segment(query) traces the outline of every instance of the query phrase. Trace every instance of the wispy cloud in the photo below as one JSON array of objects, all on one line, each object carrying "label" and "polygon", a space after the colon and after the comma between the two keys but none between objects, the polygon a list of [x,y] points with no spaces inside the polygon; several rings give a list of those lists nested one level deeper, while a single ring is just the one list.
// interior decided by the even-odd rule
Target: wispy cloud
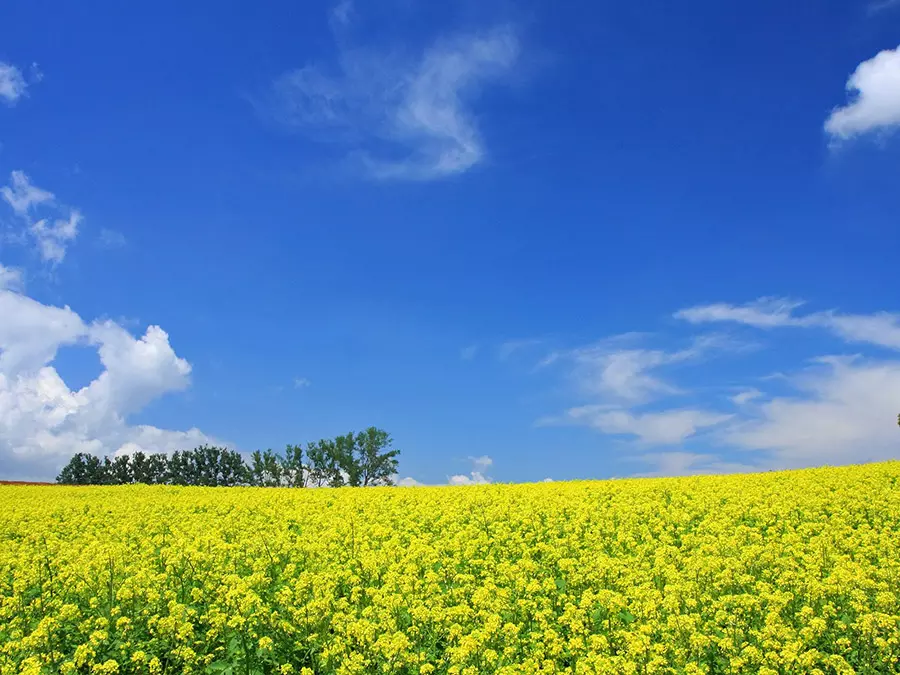
[{"label": "wispy cloud", "polygon": [[703,474],[719,474],[745,472],[753,471],[757,469],[754,465],[737,462],[724,462],[716,454],[698,453],[679,451],[647,453],[633,459],[654,466],[653,470],[636,473],[635,476],[653,477],[660,476],[679,476]]},{"label": "wispy cloud", "polygon": [[[900,127],[900,45],[895,49],[882,51],[872,58],[861,63],[850,77],[846,86],[853,98],[849,103],[834,110],[827,119],[824,126],[825,130],[833,139],[844,140],[875,131],[889,131]],[[882,3],[884,9],[890,4]]]},{"label": "wispy cloud", "polygon": [[730,397],[730,400],[735,404],[739,406],[745,405],[763,396],[763,393],[759,390],[755,388],[748,388]]},{"label": "wispy cloud", "polygon": [[25,216],[38,205],[52,203],[55,199],[53,193],[42,189],[32,184],[27,174],[21,170],[12,171],[9,185],[0,188],[0,194],[18,216]]},{"label": "wispy cloud", "polygon": [[868,6],[867,11],[870,16],[877,14],[884,11],[900,8],[900,0],[881,0],[879,1],[873,2]]},{"label": "wispy cloud", "polygon": [[[815,357],[775,376],[748,375],[743,365],[739,376],[750,381],[742,387],[733,376],[711,371],[714,380],[684,388],[672,372],[663,377],[662,369],[675,364],[683,368],[705,362],[718,349],[717,357],[742,351],[741,344],[716,335],[701,335],[683,349],[641,349],[639,336],[616,336],[579,349],[558,353],[554,365],[562,365],[564,373],[575,379],[571,392],[590,401],[537,421],[539,425],[575,424],[627,441],[622,459],[635,459],[653,465],[644,475],[714,473],[843,463],[900,457],[900,443],[896,426],[900,403],[900,358],[880,359],[846,356]],[[765,298],[743,305],[719,303],[682,309],[674,315],[695,325],[730,321],[765,331],[785,327],[827,330],[844,342],[900,350],[900,313],[849,314],[836,311],[800,312],[801,301]],[[672,404],[672,397],[684,398],[689,404]],[[647,447],[662,449],[648,454]]]},{"label": "wispy cloud", "polygon": [[815,312],[799,315],[794,311],[803,304],[797,300],[763,298],[744,305],[734,305],[723,303],[696,306],[675,312],[675,317],[695,324],[725,322],[739,323],[758,328],[801,327],[824,329],[849,342],[874,344],[883,347],[900,350],[900,313],[882,312],[864,315],[844,314],[834,311]]},{"label": "wispy cloud", "polygon": [[587,405],[569,409],[565,415],[573,422],[583,424],[599,430],[606,434],[632,436],[645,445],[676,445],[680,444],[703,429],[715,426],[729,420],[731,416],[698,409],[673,409],[656,412],[634,412],[619,408],[612,408],[602,405]]},{"label": "wispy cloud", "polygon": [[506,360],[518,353],[529,348],[540,346],[544,341],[539,338],[524,338],[522,339],[514,339],[505,341],[500,344],[497,351],[499,360]]},{"label": "wispy cloud", "polygon": [[22,286],[22,275],[21,270],[5,266],[0,262],[0,291],[5,290],[20,290]]},{"label": "wispy cloud", "polygon": [[665,367],[700,360],[707,357],[714,351],[737,348],[738,343],[719,335],[707,335],[694,339],[685,348],[673,350],[649,349],[635,345],[644,338],[637,334],[628,334],[603,340],[594,344],[563,352],[555,352],[551,363],[571,363],[571,374],[577,387],[583,393],[599,397],[606,401],[624,402],[630,404],[644,403],[657,398],[682,393],[680,388],[663,377],[659,371]]},{"label": "wispy cloud", "polygon": [[[9,185],[0,188],[0,194],[19,219],[25,223],[27,232],[33,238],[42,259],[53,264],[58,264],[64,259],[68,245],[77,237],[79,226],[83,219],[79,211],[58,204],[53,193],[35,186],[23,171],[12,171]],[[46,216],[38,219],[35,214],[40,210],[46,211]]]},{"label": "wispy cloud", "polygon": [[460,359],[464,361],[470,361],[474,359],[477,354],[479,350],[479,346],[474,344],[465,347],[460,350]]},{"label": "wispy cloud", "polygon": [[0,100],[2,100],[8,105],[15,105],[19,99],[26,95],[27,87],[27,83],[20,70],[11,64],[0,62]]},{"label": "wispy cloud", "polygon": [[97,244],[103,248],[110,249],[121,248],[125,246],[127,241],[124,235],[117,231],[105,228],[102,228],[97,239]]},{"label": "wispy cloud", "polygon": [[[463,173],[483,160],[487,152],[471,106],[483,86],[503,80],[518,58],[520,45],[512,26],[501,25],[488,30],[438,38],[418,56],[399,56],[400,49],[386,53],[337,41],[338,59],[333,69],[310,64],[277,77],[265,107],[279,121],[318,140],[328,140],[346,149],[350,160],[369,177],[384,180],[433,180]],[[353,19],[353,4],[343,1],[332,10],[330,24],[336,33]]]},{"label": "wispy cloud", "polygon": [[897,415],[900,410],[900,360],[880,361],[849,357],[816,358],[814,365],[789,379],[798,392],[794,395],[777,397],[761,404],[758,414],[741,420],[727,429],[722,441],[745,450],[768,451],[772,457],[759,459],[763,463],[777,468],[823,464],[879,460],[900,456],[897,425]]},{"label": "wispy cloud", "polygon": [[298,377],[294,379],[294,387],[298,389],[302,389],[311,386],[311,381],[304,377]]}]

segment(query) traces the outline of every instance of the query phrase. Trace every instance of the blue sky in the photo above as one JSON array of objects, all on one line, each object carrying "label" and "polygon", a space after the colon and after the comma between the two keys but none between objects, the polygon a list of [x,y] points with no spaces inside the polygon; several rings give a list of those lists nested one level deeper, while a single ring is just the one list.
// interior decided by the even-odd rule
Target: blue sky
[{"label": "blue sky", "polygon": [[900,239],[900,3],[580,3],[398,0],[286,3],[120,3],[66,4],[15,0],[4,4],[0,26],[0,379],[0,475],[11,478],[47,478],[74,452],[168,451],[212,440],[246,451],[312,440],[375,424],[390,431],[402,453],[400,477],[411,483],[517,481],[766,469],[900,457],[900,320],[896,270]]}]

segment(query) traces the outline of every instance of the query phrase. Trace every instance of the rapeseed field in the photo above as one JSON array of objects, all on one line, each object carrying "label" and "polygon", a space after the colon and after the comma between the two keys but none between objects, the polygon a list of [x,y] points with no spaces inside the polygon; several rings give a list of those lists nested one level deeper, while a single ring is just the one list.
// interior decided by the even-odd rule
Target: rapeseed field
[{"label": "rapeseed field", "polygon": [[431,488],[318,489],[0,486],[0,673],[192,673],[403,674],[556,673],[894,673],[900,671],[900,462],[735,476]]}]

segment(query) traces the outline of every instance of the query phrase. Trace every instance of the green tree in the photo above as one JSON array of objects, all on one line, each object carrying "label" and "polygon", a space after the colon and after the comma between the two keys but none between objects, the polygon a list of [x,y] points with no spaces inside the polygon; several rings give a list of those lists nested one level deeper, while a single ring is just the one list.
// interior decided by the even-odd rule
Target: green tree
[{"label": "green tree", "polygon": [[197,484],[193,469],[193,464],[191,460],[191,451],[175,451],[168,459],[166,466],[165,477],[164,482],[172,485],[195,485]]},{"label": "green tree", "polygon": [[95,456],[85,453],[76,453],[62,469],[56,480],[59,483],[73,485],[86,485],[99,484],[99,480],[101,471],[101,460]]},{"label": "green tree", "polygon": [[116,456],[109,466],[110,479],[113,484],[129,484],[133,482],[133,476],[130,457],[128,455]]},{"label": "green tree", "polygon": [[304,462],[304,455],[302,445],[287,445],[285,449],[285,453],[281,460],[281,472],[282,484],[289,487],[306,487],[307,475],[307,471]]},{"label": "green tree", "polygon": [[283,467],[283,458],[270,449],[268,449],[263,452],[257,450],[252,453],[251,458],[251,463],[249,471],[250,483],[255,486],[266,487],[277,487],[282,485]]},{"label": "green tree", "polygon": [[397,474],[399,450],[392,448],[392,439],[388,433],[375,427],[370,427],[356,436],[353,446],[353,465],[355,469],[356,485],[366,486],[393,485],[393,476]]},{"label": "green tree", "polygon": [[341,464],[337,448],[336,440],[323,439],[307,444],[307,485],[317,487],[339,487],[346,484],[341,471]]},{"label": "green tree", "polygon": [[155,453],[148,456],[147,460],[145,477],[148,484],[163,484],[166,482],[168,473],[168,456],[162,453]]},{"label": "green tree", "polygon": [[357,434],[352,432],[332,439],[325,439],[309,444],[307,450],[308,468],[311,483],[315,485],[363,487],[394,484],[392,478],[397,472],[399,450],[392,448],[392,439],[388,433],[375,427],[371,427]]}]

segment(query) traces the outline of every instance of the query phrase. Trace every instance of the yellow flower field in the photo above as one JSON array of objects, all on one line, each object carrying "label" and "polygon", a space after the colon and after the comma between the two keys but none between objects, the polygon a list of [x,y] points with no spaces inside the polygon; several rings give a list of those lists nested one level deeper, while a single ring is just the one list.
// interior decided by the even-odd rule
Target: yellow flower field
[{"label": "yellow flower field", "polygon": [[0,486],[0,673],[453,673],[894,673],[900,671],[900,462],[873,465],[736,476],[432,488],[319,489]]}]

